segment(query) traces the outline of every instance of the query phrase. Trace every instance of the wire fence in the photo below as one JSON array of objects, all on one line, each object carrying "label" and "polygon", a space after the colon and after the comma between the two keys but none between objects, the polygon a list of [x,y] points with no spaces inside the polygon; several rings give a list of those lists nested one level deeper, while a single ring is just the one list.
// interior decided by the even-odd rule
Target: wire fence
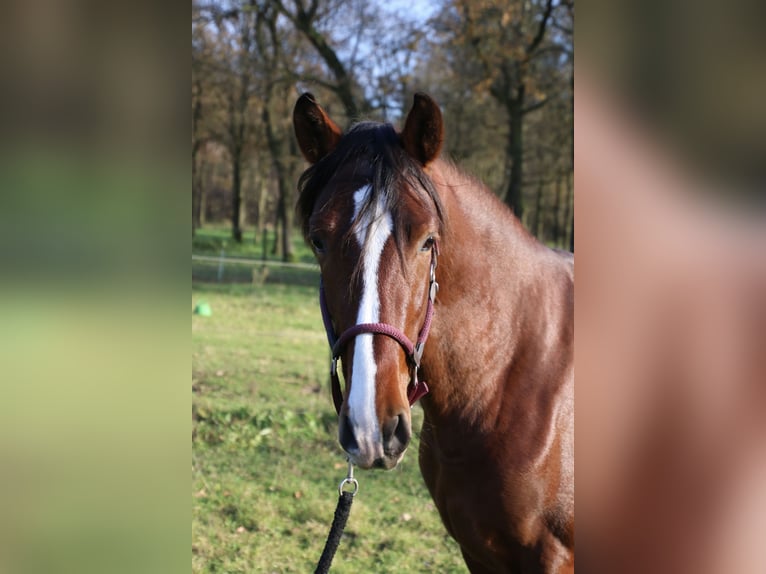
[{"label": "wire fence", "polygon": [[288,263],[276,261],[235,257],[227,257],[223,252],[220,256],[210,255],[192,254],[192,281],[212,283],[248,283],[253,284],[276,283],[313,286],[319,285],[319,266],[315,264],[299,263]]}]

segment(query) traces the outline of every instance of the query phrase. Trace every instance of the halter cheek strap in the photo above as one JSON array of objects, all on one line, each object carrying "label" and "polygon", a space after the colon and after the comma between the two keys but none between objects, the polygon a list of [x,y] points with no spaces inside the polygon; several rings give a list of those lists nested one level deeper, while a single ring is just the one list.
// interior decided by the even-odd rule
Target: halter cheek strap
[{"label": "halter cheek strap", "polygon": [[398,342],[405,352],[411,369],[411,378],[408,388],[408,398],[410,407],[429,391],[425,381],[418,381],[418,372],[423,352],[424,345],[428,337],[434,312],[434,304],[439,285],[436,280],[435,273],[437,264],[438,246],[435,242],[432,246],[428,296],[425,319],[415,344],[400,330],[393,326],[383,323],[363,323],[352,326],[337,337],[335,333],[327,304],[323,283],[320,278],[320,307],[329,345],[332,349],[331,372],[331,386],[333,399],[336,410],[339,414],[343,401],[343,395],[337,370],[337,362],[343,350],[349,341],[362,334],[378,334],[387,336]]}]

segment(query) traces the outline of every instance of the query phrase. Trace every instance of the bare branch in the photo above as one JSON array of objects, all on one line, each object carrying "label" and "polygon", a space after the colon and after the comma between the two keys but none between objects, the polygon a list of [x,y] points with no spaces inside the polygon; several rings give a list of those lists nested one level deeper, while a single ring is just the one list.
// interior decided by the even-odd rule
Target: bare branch
[{"label": "bare branch", "polygon": [[522,111],[522,114],[525,115],[536,110],[541,108],[548,103],[551,97],[545,97],[544,99],[525,107]]},{"label": "bare branch", "polygon": [[539,57],[549,53],[559,53],[568,55],[572,55],[572,50],[569,48],[560,44],[551,44],[539,49],[533,54],[529,55],[529,62]]},{"label": "bare branch", "polygon": [[573,32],[573,29],[569,27],[564,26],[554,21],[551,25],[552,25],[552,27],[566,35],[571,36],[572,36]]},{"label": "bare branch", "polygon": [[337,84],[330,83],[323,79],[319,77],[310,75],[293,73],[291,75],[292,79],[302,81],[307,83],[319,85],[320,86],[331,91],[336,92],[340,89]]},{"label": "bare branch", "polygon": [[318,0],[311,0],[311,2],[308,12],[307,10],[307,15],[310,20],[312,20],[315,18],[318,8]]},{"label": "bare branch", "polygon": [[533,53],[541,43],[545,35],[546,28],[553,9],[553,0],[547,0],[546,7],[539,25],[537,33],[525,50],[528,55]]}]

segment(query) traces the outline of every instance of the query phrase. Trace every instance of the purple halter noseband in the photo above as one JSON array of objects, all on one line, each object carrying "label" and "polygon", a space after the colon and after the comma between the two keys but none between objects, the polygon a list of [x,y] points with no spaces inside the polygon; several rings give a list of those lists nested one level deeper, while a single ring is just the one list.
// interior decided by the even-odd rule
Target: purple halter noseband
[{"label": "purple halter noseband", "polygon": [[330,372],[333,401],[337,412],[339,413],[343,402],[343,396],[337,371],[337,362],[347,343],[361,334],[379,334],[388,336],[398,342],[404,350],[411,368],[411,380],[407,391],[410,407],[428,392],[428,387],[425,381],[418,381],[418,371],[423,352],[423,348],[428,336],[434,311],[434,303],[439,286],[436,280],[435,273],[437,265],[438,245],[435,240],[431,248],[431,259],[428,298],[424,322],[415,344],[400,330],[390,325],[383,323],[363,323],[354,325],[345,331],[338,337],[335,333],[327,304],[323,283],[320,278],[320,308],[329,344],[332,350],[332,356]]}]

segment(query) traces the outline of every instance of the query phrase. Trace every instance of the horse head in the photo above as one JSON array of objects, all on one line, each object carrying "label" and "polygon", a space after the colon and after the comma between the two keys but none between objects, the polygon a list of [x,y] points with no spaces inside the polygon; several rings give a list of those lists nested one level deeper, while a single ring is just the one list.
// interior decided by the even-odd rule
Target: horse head
[{"label": "horse head", "polygon": [[339,359],[346,384],[343,392],[336,378],[336,406],[339,412],[339,441],[353,463],[363,468],[394,468],[401,459],[411,438],[411,403],[424,391],[416,376],[429,327],[436,289],[435,268],[443,222],[442,206],[427,170],[439,154],[443,138],[442,115],[436,103],[426,95],[418,94],[400,134],[390,125],[362,121],[343,133],[309,93],[302,95],[295,105],[293,120],[299,146],[310,166],[300,178],[298,208],[306,241],[310,244],[320,265],[323,283],[322,308],[335,362]]}]

